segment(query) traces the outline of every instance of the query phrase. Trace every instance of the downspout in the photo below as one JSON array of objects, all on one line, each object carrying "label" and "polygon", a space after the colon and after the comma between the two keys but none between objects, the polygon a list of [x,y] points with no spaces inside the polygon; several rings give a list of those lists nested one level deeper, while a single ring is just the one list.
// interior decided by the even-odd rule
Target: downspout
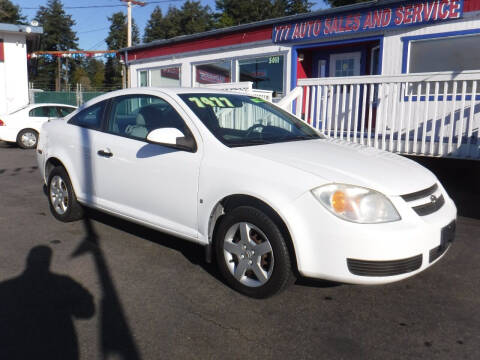
[{"label": "downspout", "polygon": [[126,49],[124,52],[124,67],[123,72],[124,70],[124,75],[123,88],[130,88],[131,86],[130,75],[129,77],[128,70],[129,70],[128,65],[128,52]]}]

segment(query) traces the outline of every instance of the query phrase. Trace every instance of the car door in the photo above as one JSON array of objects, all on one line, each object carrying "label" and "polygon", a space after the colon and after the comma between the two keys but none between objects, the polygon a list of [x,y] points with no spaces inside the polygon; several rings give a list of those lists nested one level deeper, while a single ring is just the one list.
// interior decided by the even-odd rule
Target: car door
[{"label": "car door", "polygon": [[97,195],[99,186],[96,166],[95,162],[96,156],[94,149],[99,147],[103,139],[101,139],[104,116],[109,101],[105,100],[84,109],[77,114],[68,121],[63,132],[63,136],[58,139],[59,144],[55,144],[65,152],[66,156],[68,155],[67,168],[72,179],[72,176],[78,186],[76,189],[77,197],[84,202],[94,206],[98,205],[99,201]]},{"label": "car door", "polygon": [[190,128],[179,113],[180,109],[163,98],[149,95],[130,95],[111,99],[110,109],[105,130],[101,136],[101,141],[95,149],[95,176],[98,180],[97,195],[103,207],[119,214],[192,238],[197,238],[197,215],[198,179],[201,156],[200,150],[193,152],[185,151],[156,144],[151,144],[146,141],[147,133],[157,128],[175,127],[185,134],[193,136]]}]

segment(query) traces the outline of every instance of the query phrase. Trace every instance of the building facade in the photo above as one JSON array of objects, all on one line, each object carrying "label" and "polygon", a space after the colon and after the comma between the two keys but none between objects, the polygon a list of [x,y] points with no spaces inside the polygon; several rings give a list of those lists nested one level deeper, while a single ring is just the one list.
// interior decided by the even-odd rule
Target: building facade
[{"label": "building facade", "polygon": [[28,84],[27,55],[27,42],[43,32],[41,27],[8,24],[0,23],[0,113],[10,113],[28,104],[29,103]]},{"label": "building facade", "polygon": [[475,70],[480,69],[480,0],[446,0],[398,1],[384,0],[324,10],[306,14],[276,19],[165,40],[160,40],[123,50],[131,81],[130,86],[181,86],[188,87],[214,83],[252,81],[254,88],[274,91],[274,97],[281,98],[297,86],[298,79],[382,74],[387,75],[427,72]]}]

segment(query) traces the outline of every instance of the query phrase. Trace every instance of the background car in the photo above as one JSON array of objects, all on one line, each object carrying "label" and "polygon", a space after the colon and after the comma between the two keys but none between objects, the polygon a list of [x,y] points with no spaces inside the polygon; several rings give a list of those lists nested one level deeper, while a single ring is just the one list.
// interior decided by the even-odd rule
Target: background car
[{"label": "background car", "polygon": [[434,175],[415,162],[385,151],[326,137],[301,120],[271,103],[256,97],[212,90],[182,88],[178,89],[132,88],[105,94],[92,100],[61,121],[50,121],[43,126],[37,152],[39,168],[45,181],[52,214],[62,222],[81,219],[83,204],[206,246],[207,260],[213,255],[224,278],[234,289],[253,297],[267,297],[283,289],[298,275],[355,284],[381,284],[404,279],[426,269],[443,256],[453,239],[456,214],[455,205]]},{"label": "background car", "polygon": [[0,115],[0,140],[7,142],[17,143],[21,148],[30,149],[37,147],[38,137],[42,124],[50,119],[61,118],[69,114],[76,109],[76,107],[64,104],[47,103],[43,104],[32,104],[27,106],[7,115]]}]

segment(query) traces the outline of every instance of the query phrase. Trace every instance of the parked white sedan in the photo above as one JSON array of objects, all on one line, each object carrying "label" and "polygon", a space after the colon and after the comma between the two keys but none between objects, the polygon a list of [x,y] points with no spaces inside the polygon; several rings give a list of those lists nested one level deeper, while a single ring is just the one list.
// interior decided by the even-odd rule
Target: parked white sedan
[{"label": "parked white sedan", "polygon": [[208,259],[212,248],[221,273],[234,289],[252,297],[267,297],[282,289],[298,275],[356,284],[379,284],[400,280],[426,269],[443,255],[454,237],[456,213],[455,205],[434,175],[417,163],[393,154],[358,145],[326,138],[294,116],[259,98],[204,89],[167,89],[142,88],[117,91],[96,98],[67,117],[65,121],[52,121],[44,124],[37,152],[39,167],[47,187],[51,211],[62,222],[81,218],[83,204],[204,245]]},{"label": "parked white sedan", "polygon": [[31,149],[37,146],[39,132],[43,123],[50,119],[61,118],[69,114],[77,108],[69,105],[61,104],[46,103],[44,104],[34,104],[26,106],[14,112],[7,115],[0,115],[0,140],[7,142],[17,143],[22,148],[27,149]]}]

